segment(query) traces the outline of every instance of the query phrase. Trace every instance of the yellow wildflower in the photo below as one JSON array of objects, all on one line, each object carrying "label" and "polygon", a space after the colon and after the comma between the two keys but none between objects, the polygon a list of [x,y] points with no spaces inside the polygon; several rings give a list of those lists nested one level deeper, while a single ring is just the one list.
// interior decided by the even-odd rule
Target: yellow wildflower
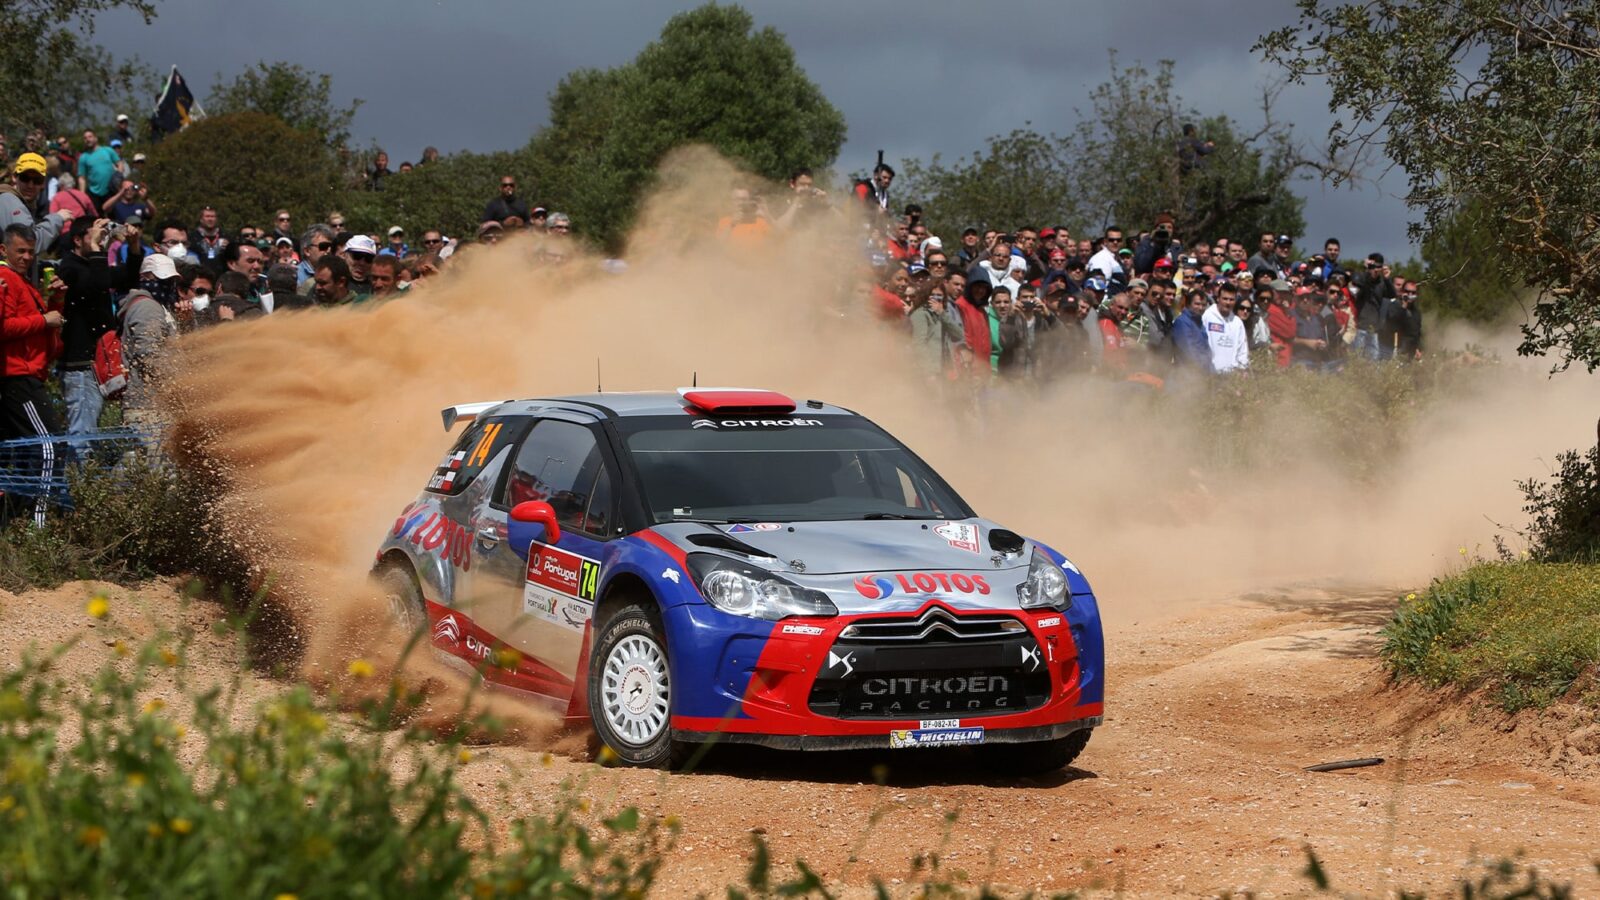
[{"label": "yellow wildflower", "polygon": [[96,619],[104,619],[108,616],[110,607],[107,598],[102,595],[96,595],[90,599],[86,605],[86,611],[89,616]]},{"label": "yellow wildflower", "polygon": [[146,776],[141,773],[130,773],[127,779],[129,786],[137,789],[142,787],[146,782]]},{"label": "yellow wildflower", "polygon": [[82,828],[78,835],[79,842],[85,846],[92,848],[98,848],[104,841],[107,835],[106,830],[99,826],[92,825]]},{"label": "yellow wildflower", "polygon": [[1413,602],[1416,600],[1417,596],[1415,592],[1407,593],[1406,600],[1409,602]]},{"label": "yellow wildflower", "polygon": [[290,893],[281,893],[275,896],[274,900],[298,900],[297,895]]},{"label": "yellow wildflower", "polygon": [[1463,557],[1467,555],[1467,549],[1463,546],[1458,548],[1458,553]]},{"label": "yellow wildflower", "polygon": [[159,652],[160,659],[163,664],[170,667],[176,665],[178,661],[178,656],[174,651],[169,648],[163,647]]},{"label": "yellow wildflower", "polygon": [[472,761],[473,755],[471,751],[463,748],[458,753],[457,759],[460,764],[464,765]]},{"label": "yellow wildflower", "polygon": [[129,648],[121,639],[114,641],[113,648],[114,653],[119,657],[126,658],[130,653]]},{"label": "yellow wildflower", "polygon": [[175,833],[181,835],[188,835],[193,829],[193,824],[190,820],[180,817],[172,819],[169,823],[170,829]]},{"label": "yellow wildflower", "polygon": [[160,823],[152,822],[147,825],[146,831],[148,836],[153,839],[162,837],[166,831]]},{"label": "yellow wildflower", "polygon": [[681,820],[679,816],[675,814],[669,814],[664,819],[664,823],[667,828],[674,830],[678,829],[681,824]]},{"label": "yellow wildflower", "polygon": [[503,669],[514,669],[521,660],[521,654],[515,649],[508,647],[501,647],[494,652],[493,659],[494,664]]},{"label": "yellow wildflower", "polygon": [[353,660],[348,664],[347,669],[348,674],[357,678],[367,678],[372,677],[375,671],[373,664],[363,658],[358,658]]},{"label": "yellow wildflower", "polygon": [[154,698],[149,701],[143,706],[142,711],[147,714],[152,714],[160,711],[165,708],[165,704],[163,700],[159,698]]},{"label": "yellow wildflower", "polygon": [[597,759],[598,763],[605,766],[609,766],[614,764],[619,760],[619,756],[613,749],[608,746],[602,746],[598,754]]},{"label": "yellow wildflower", "polygon": [[541,755],[540,764],[545,767],[550,767],[553,763],[553,754],[546,752]]}]

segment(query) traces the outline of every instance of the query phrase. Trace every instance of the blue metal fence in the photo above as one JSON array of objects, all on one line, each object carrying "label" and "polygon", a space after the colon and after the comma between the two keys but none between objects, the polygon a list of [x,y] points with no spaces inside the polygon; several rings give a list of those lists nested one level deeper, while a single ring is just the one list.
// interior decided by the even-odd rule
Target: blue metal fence
[{"label": "blue metal fence", "polygon": [[118,428],[87,434],[53,436],[46,438],[25,438],[0,441],[0,494],[30,499],[45,496],[52,504],[65,508],[72,507],[69,485],[70,472],[82,463],[94,462],[112,469],[129,453],[153,450],[158,443],[154,434],[130,428]]}]

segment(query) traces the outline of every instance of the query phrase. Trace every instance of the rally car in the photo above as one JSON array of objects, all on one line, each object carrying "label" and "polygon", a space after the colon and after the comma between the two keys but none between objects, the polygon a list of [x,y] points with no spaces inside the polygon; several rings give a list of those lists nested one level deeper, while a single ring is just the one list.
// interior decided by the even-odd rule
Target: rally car
[{"label": "rally car", "polygon": [[1103,645],[1096,599],[1082,573],[1057,551],[981,518],[921,459],[871,421],[846,409],[763,390],[690,388],[673,393],[611,393],[460,405],[442,411],[445,428],[468,423],[415,500],[403,508],[378,552],[375,572],[402,623],[427,632],[440,655],[585,724],[626,764],[668,767],[700,741],[745,742],[792,749],[917,748],[968,745],[1005,772],[1041,772],[1063,767],[1080,752],[1103,713]]}]

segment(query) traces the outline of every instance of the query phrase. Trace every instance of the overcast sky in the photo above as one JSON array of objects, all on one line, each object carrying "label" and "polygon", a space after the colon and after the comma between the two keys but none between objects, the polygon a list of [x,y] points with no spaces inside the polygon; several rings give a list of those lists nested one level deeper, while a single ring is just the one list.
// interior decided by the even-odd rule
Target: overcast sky
[{"label": "overcast sky", "polygon": [[[1109,75],[1108,50],[1117,48],[1121,64],[1174,60],[1180,95],[1203,114],[1227,113],[1247,127],[1260,124],[1259,89],[1276,73],[1249,51],[1260,33],[1294,22],[1293,0],[1241,0],[1174,5],[1156,0],[1124,0],[1119,4],[1013,1],[999,6],[944,0],[875,5],[843,0],[745,0],[759,27],[770,25],[785,33],[802,67],[846,117],[849,135],[836,166],[842,172],[868,168],[881,147],[889,158],[967,155],[989,136],[1024,126],[1060,133],[1072,130],[1090,89]],[[230,75],[259,60],[284,60],[331,74],[337,100],[364,99],[352,129],[358,142],[374,139],[389,152],[393,164],[417,158],[425,145],[480,151],[520,147],[546,119],[548,94],[566,72],[579,67],[608,67],[630,61],[674,12],[699,3],[594,1],[566,4],[512,0],[389,0],[379,4],[292,0],[246,6],[207,0],[158,0],[159,16],[150,27],[119,11],[97,19],[97,37],[118,54],[136,54],[164,70],[175,63],[203,99],[219,73]],[[1379,183],[1335,190],[1310,180],[1297,186],[1307,201],[1307,246],[1335,234],[1351,256],[1377,249],[1399,258],[1409,255],[1402,178],[1392,175]],[[1326,136],[1326,87],[1310,85],[1284,91],[1274,117],[1294,123],[1297,135],[1309,144]]]}]

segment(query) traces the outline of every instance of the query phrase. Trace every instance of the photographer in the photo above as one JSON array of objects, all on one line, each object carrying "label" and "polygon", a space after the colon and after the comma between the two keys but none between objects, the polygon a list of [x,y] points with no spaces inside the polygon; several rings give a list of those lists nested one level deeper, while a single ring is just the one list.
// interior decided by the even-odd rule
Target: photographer
[{"label": "photographer", "polygon": [[815,187],[812,170],[808,168],[799,168],[792,173],[788,181],[791,192],[786,209],[773,223],[780,228],[791,228],[803,222],[814,221],[817,215],[830,211],[826,192]]},{"label": "photographer", "polygon": [[749,247],[763,243],[771,232],[772,225],[766,213],[765,202],[746,187],[735,187],[732,192],[734,211],[732,215],[722,217],[718,222],[717,234],[736,246]]},{"label": "photographer", "polygon": [[1164,258],[1175,261],[1176,254],[1182,249],[1182,244],[1174,239],[1174,220],[1170,214],[1163,213],[1157,216],[1151,233],[1140,241],[1134,253],[1133,266],[1135,275],[1144,276],[1152,272],[1158,260]]}]

